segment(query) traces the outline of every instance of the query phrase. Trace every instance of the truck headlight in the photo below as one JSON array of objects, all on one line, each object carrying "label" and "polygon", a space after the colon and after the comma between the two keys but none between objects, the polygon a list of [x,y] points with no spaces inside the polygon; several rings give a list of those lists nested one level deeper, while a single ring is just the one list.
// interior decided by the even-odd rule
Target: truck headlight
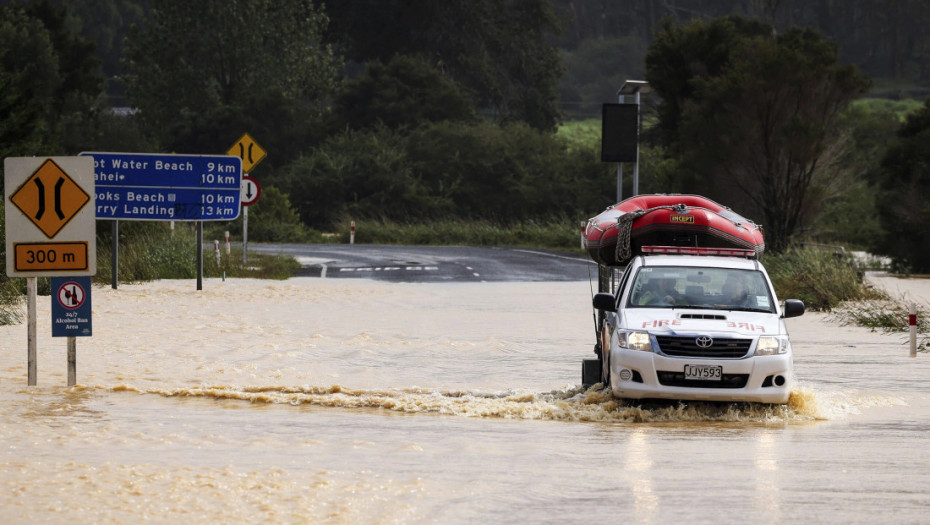
[{"label": "truck headlight", "polygon": [[790,343],[787,337],[764,336],[759,338],[754,355],[759,356],[785,354],[790,350]]},{"label": "truck headlight", "polygon": [[649,333],[633,331],[634,332],[618,332],[618,342],[619,346],[633,350],[644,351],[653,351],[651,340]]}]

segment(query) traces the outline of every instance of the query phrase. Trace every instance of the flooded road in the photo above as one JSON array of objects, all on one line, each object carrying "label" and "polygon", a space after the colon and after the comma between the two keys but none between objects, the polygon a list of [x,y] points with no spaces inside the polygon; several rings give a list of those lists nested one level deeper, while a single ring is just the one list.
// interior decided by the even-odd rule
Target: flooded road
[{"label": "flooded road", "polygon": [[[0,328],[0,523],[130,522],[433,523],[559,523],[602,520],[642,523],[782,522],[927,523],[930,456],[926,450],[930,428],[930,354],[909,359],[905,335],[884,335],[841,325],[823,313],[789,320],[799,382],[787,407],[744,404],[625,404],[599,391],[580,389],[580,361],[594,355],[589,282],[507,283],[389,283],[366,280],[297,278],[286,281],[207,280],[201,293],[188,281],[165,281],[93,290],[94,337],[78,339],[78,387],[66,388],[66,340],[49,337],[49,297],[39,297],[38,387],[26,387],[26,326]],[[893,284],[910,291],[913,280]]]}]

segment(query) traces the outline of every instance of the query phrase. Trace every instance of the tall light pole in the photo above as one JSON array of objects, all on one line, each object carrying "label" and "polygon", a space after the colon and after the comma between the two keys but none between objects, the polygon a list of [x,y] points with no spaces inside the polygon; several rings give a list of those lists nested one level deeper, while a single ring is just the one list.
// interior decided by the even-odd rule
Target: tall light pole
[{"label": "tall light pole", "polygon": [[[634,95],[634,102],[637,107],[636,121],[636,159],[634,164],[633,185],[632,193],[634,197],[639,194],[639,147],[640,113],[641,94],[649,94],[652,90],[647,81],[631,80],[627,80],[622,85],[618,91],[618,101],[621,105],[625,103],[625,97],[629,95]],[[622,161],[617,166],[617,202],[622,201]]]}]

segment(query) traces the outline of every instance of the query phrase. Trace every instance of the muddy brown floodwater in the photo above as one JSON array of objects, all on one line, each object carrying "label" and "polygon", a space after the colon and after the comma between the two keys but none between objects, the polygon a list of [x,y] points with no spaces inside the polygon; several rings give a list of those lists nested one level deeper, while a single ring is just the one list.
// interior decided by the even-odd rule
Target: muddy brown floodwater
[{"label": "muddy brown floodwater", "polygon": [[[927,523],[930,519],[930,355],[908,358],[907,335],[887,335],[840,325],[831,316],[815,313],[789,320],[798,382],[787,407],[743,404],[626,404],[598,391],[580,389],[580,361],[591,356],[594,336],[589,283],[394,284],[368,281],[297,278],[286,281],[207,280],[201,293],[191,281],[164,281],[93,289],[93,337],[78,339],[78,386],[66,388],[66,341],[50,337],[50,298],[39,297],[38,387],[26,387],[26,325],[0,326],[0,523],[274,522],[295,523],[573,523],[592,521],[643,523]],[[879,279],[883,286],[921,298],[930,297],[926,281]]]}]

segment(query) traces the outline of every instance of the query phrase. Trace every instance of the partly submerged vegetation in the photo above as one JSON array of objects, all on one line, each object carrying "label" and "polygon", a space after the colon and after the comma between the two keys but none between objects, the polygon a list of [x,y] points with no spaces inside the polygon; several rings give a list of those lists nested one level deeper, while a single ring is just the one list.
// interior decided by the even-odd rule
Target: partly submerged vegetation
[{"label": "partly submerged vegetation", "polygon": [[917,332],[917,342],[918,350],[923,351],[930,349],[930,306],[926,303],[920,303],[903,296],[895,297],[885,295],[878,298],[861,301],[848,301],[833,311],[834,316],[841,324],[859,326],[884,333],[904,333],[910,330],[909,320],[910,306],[912,302],[916,308]]}]

